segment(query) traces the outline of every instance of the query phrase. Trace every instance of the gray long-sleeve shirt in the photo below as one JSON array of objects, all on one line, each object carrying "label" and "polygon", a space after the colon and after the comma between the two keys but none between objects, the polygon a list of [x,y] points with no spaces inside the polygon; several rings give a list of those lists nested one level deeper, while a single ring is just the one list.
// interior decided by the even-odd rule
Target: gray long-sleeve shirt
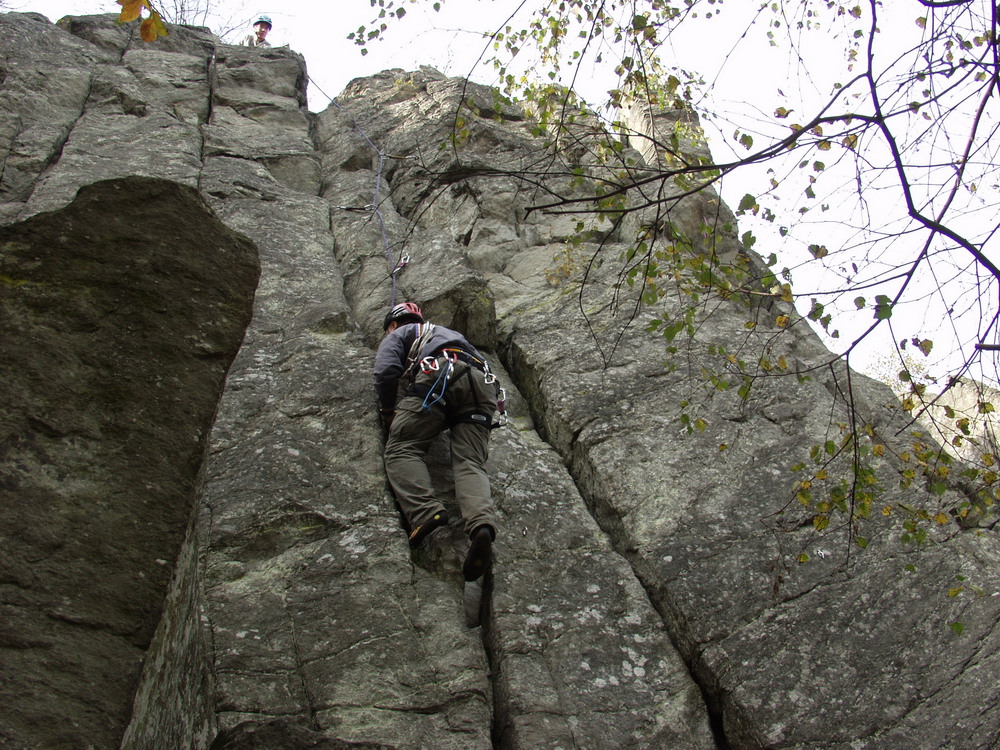
[{"label": "gray long-sleeve shirt", "polygon": [[[395,407],[399,380],[406,368],[409,350],[420,334],[420,324],[410,323],[398,327],[384,338],[377,351],[374,369],[374,382],[380,409],[390,410]],[[459,332],[440,326],[435,326],[431,336],[416,357],[418,362],[425,357],[447,348],[461,349],[478,358],[483,359],[474,346]]]}]

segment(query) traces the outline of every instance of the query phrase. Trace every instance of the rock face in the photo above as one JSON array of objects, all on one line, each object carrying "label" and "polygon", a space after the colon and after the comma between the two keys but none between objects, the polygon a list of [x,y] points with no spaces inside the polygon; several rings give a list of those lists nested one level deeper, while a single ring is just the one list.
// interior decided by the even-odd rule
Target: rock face
[{"label": "rock face", "polygon": [[68,207],[0,228],[0,437],[0,485],[3,616],[0,626],[4,747],[82,746],[83,738],[97,748],[118,746],[142,662],[158,624],[178,551],[191,525],[196,483],[226,373],[249,323],[259,268],[255,246],[220,222],[195,190],[169,181],[136,177],[88,184]]},{"label": "rock face", "polygon": [[[912,441],[889,391],[840,368],[801,321],[780,331],[774,317],[795,312],[777,299],[751,312],[725,300],[699,315],[694,342],[646,331],[650,310],[629,326],[619,258],[635,228],[657,219],[639,213],[591,247],[567,251],[579,217],[525,210],[541,201],[517,176],[537,169],[538,148],[520,111],[496,110],[488,90],[430,71],[391,71],[353,83],[325,113],[304,111],[305,65],[293,51],[225,46],[204,29],[176,28],[162,45],[145,45],[109,17],[69,18],[55,25],[34,14],[0,15],[0,375],[1,607],[0,747],[287,749],[780,748],[786,750],[972,749],[1000,747],[1000,545],[989,520],[929,528],[922,547],[901,541],[896,515],[928,503],[917,489],[900,489],[897,463],[873,459],[871,474],[884,490],[871,519],[820,534],[795,498],[795,464],[809,462],[811,447],[842,442],[839,424],[869,425],[865,439],[900,455]],[[417,300],[433,320],[463,330],[499,370],[515,420],[493,434],[490,473],[502,525],[479,627],[466,626],[459,564],[466,543],[456,523],[412,553],[385,482],[370,377],[382,314],[392,298]],[[713,386],[701,376],[765,351],[784,376],[754,376],[749,394]],[[669,219],[679,227],[735,223],[713,194],[678,203]],[[538,189],[590,160],[603,134],[583,116],[574,142]],[[460,147],[445,149],[461,101],[478,108]],[[454,505],[445,440],[432,449],[442,496]],[[732,225],[718,235],[720,256],[741,253]],[[939,507],[960,508],[964,497],[948,488]]]}]

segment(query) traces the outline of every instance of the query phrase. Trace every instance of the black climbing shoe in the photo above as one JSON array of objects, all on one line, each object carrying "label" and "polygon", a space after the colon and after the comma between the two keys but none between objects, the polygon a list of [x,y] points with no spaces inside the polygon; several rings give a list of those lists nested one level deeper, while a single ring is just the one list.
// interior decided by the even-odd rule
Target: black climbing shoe
[{"label": "black climbing shoe", "polygon": [[444,511],[440,511],[432,516],[429,520],[413,529],[409,536],[409,545],[414,548],[419,546],[425,538],[438,528],[448,525],[449,521],[448,514]]},{"label": "black climbing shoe", "polygon": [[463,573],[466,581],[474,581],[480,578],[490,566],[492,555],[492,543],[493,539],[492,530],[487,524],[477,528],[471,535],[471,545],[463,565]]}]

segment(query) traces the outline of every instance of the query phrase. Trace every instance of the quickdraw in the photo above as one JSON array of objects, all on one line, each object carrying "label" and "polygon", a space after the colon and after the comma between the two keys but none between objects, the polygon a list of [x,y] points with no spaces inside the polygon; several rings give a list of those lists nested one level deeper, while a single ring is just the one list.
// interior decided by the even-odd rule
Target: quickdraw
[{"label": "quickdraw", "polygon": [[[421,361],[422,371],[429,374],[439,370],[439,375],[425,397],[421,406],[423,410],[429,411],[431,407],[443,400],[448,383],[458,358],[456,353],[445,353],[436,358],[428,357]],[[434,366],[428,370],[423,369],[427,360],[432,360]],[[444,359],[446,364],[442,368],[440,364],[439,359]]]},{"label": "quickdraw", "polygon": [[[490,425],[490,430],[497,428],[504,427],[509,424],[509,418],[505,408],[506,394],[505,389],[501,386],[499,390],[497,401],[497,411],[499,418],[496,423]],[[493,381],[486,381],[489,382],[496,382],[496,377],[493,375]]]}]

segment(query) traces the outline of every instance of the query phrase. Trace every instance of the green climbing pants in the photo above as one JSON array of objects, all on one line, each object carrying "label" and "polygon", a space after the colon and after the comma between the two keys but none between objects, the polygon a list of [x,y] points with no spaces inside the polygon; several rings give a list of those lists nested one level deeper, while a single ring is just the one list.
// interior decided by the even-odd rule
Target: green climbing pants
[{"label": "green climbing pants", "polygon": [[[431,444],[442,431],[450,428],[450,444],[456,496],[464,521],[465,532],[469,533],[485,523],[498,530],[496,516],[485,466],[489,453],[490,424],[497,405],[495,385],[485,382],[484,373],[462,361],[457,361],[447,384],[443,399],[425,409],[424,403],[435,399],[414,394],[426,393],[437,381],[441,371],[428,373],[418,372],[413,391],[398,402],[384,452],[384,461],[388,479],[411,528],[421,525],[445,507],[435,495],[425,458]],[[437,359],[442,369],[448,365],[445,357]]]}]

